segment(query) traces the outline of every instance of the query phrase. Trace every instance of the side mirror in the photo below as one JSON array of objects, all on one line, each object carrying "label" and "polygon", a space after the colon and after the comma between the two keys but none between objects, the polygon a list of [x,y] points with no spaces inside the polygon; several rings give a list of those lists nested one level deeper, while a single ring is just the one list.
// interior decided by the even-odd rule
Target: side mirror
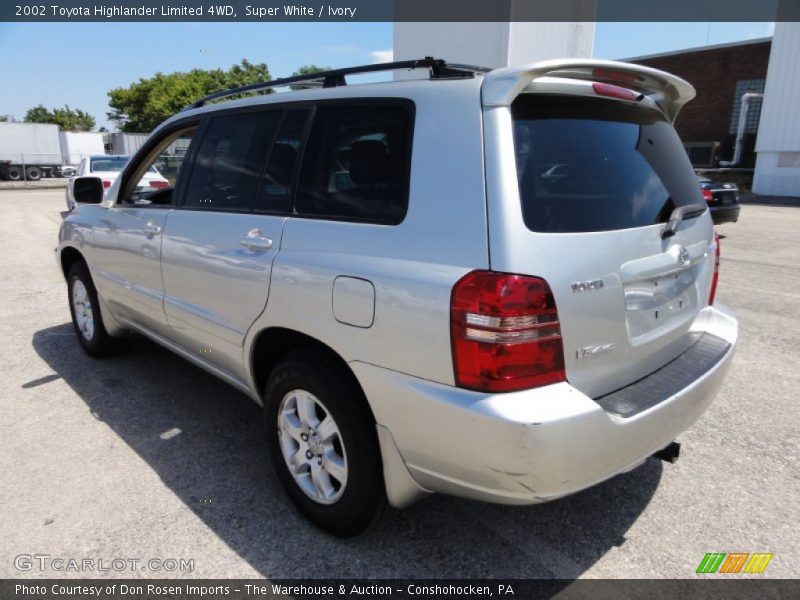
[{"label": "side mirror", "polygon": [[79,177],[74,180],[73,185],[73,196],[77,204],[98,204],[102,203],[104,196],[103,182],[100,178],[88,176],[86,177]]}]

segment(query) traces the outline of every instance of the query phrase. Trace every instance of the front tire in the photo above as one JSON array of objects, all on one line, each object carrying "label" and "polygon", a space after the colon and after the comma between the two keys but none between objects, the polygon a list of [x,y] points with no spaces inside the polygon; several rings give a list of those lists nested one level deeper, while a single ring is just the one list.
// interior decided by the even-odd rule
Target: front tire
[{"label": "front tire", "polygon": [[339,537],[356,536],[380,520],[387,507],[383,478],[381,457],[374,420],[363,393],[346,367],[322,352],[302,350],[291,354],[278,364],[268,381],[264,395],[264,410],[266,433],[272,463],[278,477],[289,496],[302,514],[317,526]]},{"label": "front tire", "polygon": [[102,320],[97,293],[87,266],[83,261],[79,260],[73,264],[68,273],[68,293],[70,310],[74,329],[79,342],[86,353],[94,357],[105,357],[114,354],[118,347],[118,340],[109,335]]}]

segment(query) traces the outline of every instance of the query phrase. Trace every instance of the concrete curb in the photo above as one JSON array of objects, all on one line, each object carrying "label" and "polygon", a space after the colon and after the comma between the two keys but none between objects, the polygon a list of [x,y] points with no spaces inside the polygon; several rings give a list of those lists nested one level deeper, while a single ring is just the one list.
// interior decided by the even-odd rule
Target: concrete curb
[{"label": "concrete curb", "polygon": [[800,207],[800,197],[782,196],[772,196],[760,195],[749,193],[744,193],[740,195],[740,204],[752,204],[766,206],[795,206]]},{"label": "concrete curb", "polygon": [[16,190],[29,189],[33,190],[66,188],[68,179],[64,178],[59,178],[55,179],[49,179],[37,181],[32,181],[28,182],[24,181],[0,181],[0,190],[6,190],[11,189]]}]

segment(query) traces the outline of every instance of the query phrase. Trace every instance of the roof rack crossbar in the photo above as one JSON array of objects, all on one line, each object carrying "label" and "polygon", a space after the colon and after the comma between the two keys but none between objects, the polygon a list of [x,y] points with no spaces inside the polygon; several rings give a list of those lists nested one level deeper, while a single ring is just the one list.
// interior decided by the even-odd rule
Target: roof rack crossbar
[{"label": "roof rack crossbar", "polygon": [[367,65],[324,71],[308,74],[260,82],[212,93],[196,101],[183,110],[188,110],[204,106],[209,101],[244,93],[308,82],[322,82],[322,87],[326,88],[346,85],[346,75],[409,69],[415,69],[428,68],[431,79],[462,78],[473,78],[476,72],[484,72],[488,69],[466,65],[449,65],[442,59],[436,59],[432,57],[426,57],[421,59]]}]

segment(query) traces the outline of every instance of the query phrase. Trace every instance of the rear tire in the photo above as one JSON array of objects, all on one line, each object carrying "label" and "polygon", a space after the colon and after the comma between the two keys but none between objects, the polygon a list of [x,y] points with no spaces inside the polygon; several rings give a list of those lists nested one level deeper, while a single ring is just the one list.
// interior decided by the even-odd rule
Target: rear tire
[{"label": "rear tire", "polygon": [[325,353],[314,350],[300,350],[290,354],[275,368],[266,386],[263,399],[266,434],[273,467],[286,492],[302,514],[317,526],[339,537],[353,537],[378,522],[387,509],[380,450],[374,418],[363,395],[352,374],[345,367]]},{"label": "rear tire", "polygon": [[13,181],[20,181],[23,177],[23,171],[21,167],[17,165],[12,165],[7,168],[7,176],[8,180]]},{"label": "rear tire", "polygon": [[31,181],[37,181],[41,179],[42,173],[40,168],[35,166],[31,166],[26,168],[25,174],[26,176],[26,180]]},{"label": "rear tire", "polygon": [[97,293],[87,266],[83,261],[79,260],[74,263],[68,272],[68,297],[74,330],[83,350],[88,354],[94,357],[104,357],[112,355],[117,351],[119,341],[108,334],[103,322]]}]

